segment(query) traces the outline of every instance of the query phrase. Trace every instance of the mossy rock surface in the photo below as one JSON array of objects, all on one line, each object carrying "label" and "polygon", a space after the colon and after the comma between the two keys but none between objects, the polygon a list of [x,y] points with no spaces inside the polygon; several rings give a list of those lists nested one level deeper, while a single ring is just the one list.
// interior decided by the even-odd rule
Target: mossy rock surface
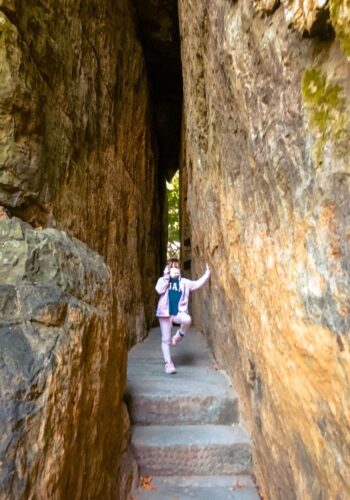
[{"label": "mossy rock surface", "polygon": [[338,40],[342,49],[347,56],[350,57],[350,0],[330,0],[330,14],[331,22],[333,26]]},{"label": "mossy rock surface", "polygon": [[[316,139],[313,150],[313,157],[315,168],[323,166],[324,149],[327,142],[331,142],[338,146],[349,138],[350,130],[350,126],[349,117],[347,111],[347,102],[341,85],[328,79],[320,68],[314,67],[305,70],[302,79],[301,89],[302,91],[303,101],[308,112],[308,121],[311,129],[316,135]],[[345,148],[341,147],[342,152]]]}]

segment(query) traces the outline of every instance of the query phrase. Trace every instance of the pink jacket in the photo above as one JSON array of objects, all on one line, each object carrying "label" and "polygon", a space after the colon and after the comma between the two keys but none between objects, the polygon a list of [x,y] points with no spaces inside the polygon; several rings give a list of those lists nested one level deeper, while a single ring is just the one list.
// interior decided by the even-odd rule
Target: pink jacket
[{"label": "pink jacket", "polygon": [[[180,277],[180,289],[182,292],[179,303],[179,312],[188,312],[188,304],[190,292],[200,288],[209,278],[210,274],[210,271],[206,271],[202,277],[197,280],[193,281],[186,278]],[[165,274],[163,277],[159,278],[155,288],[157,292],[160,296],[156,313],[156,317],[165,317],[169,316],[168,289],[170,277],[169,274]]]}]

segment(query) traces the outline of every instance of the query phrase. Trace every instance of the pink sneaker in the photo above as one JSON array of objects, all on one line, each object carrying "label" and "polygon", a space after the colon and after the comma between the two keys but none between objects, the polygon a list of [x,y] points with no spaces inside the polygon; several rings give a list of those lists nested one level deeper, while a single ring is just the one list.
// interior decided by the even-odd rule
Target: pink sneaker
[{"label": "pink sneaker", "polygon": [[165,372],[168,374],[174,374],[176,373],[176,369],[172,361],[170,361],[165,363]]},{"label": "pink sneaker", "polygon": [[174,336],[172,338],[172,345],[175,346],[182,341],[182,340],[184,336],[180,334],[180,330],[178,330]]}]

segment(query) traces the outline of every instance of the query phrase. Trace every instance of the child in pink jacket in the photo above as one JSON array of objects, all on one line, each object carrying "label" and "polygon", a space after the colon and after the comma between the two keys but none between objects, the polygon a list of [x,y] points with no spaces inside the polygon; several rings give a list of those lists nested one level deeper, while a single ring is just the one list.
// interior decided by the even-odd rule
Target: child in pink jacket
[{"label": "child in pink jacket", "polygon": [[[171,359],[170,350],[171,345],[175,346],[181,341],[191,324],[191,318],[188,312],[189,293],[199,288],[209,279],[210,273],[208,263],[206,266],[206,270],[203,276],[195,281],[181,277],[180,263],[178,259],[173,258],[168,260],[167,265],[164,270],[163,277],[159,278],[155,288],[158,294],[160,295],[156,314],[159,319],[162,337],[162,350],[165,363],[165,372],[168,374],[176,373],[176,369]],[[180,324],[180,328],[175,335],[171,339],[171,329],[173,323]]]}]

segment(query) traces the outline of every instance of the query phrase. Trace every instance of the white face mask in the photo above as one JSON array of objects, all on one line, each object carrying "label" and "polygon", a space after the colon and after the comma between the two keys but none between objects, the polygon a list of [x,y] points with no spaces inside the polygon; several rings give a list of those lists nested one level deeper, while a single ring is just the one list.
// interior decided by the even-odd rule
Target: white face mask
[{"label": "white face mask", "polygon": [[170,269],[170,277],[173,278],[178,278],[180,275],[180,269],[173,267],[171,268]]}]

